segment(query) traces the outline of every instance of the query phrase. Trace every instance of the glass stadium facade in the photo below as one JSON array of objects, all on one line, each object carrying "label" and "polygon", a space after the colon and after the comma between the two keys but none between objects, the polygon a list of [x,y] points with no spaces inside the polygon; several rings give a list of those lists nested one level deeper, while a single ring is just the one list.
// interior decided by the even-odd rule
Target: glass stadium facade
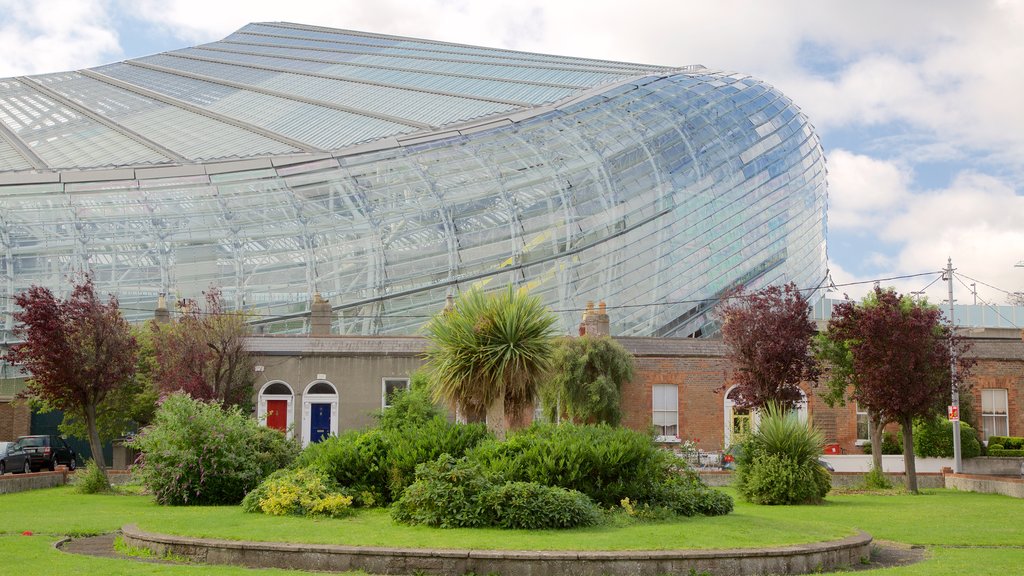
[{"label": "glass stadium facade", "polygon": [[100,290],[117,294],[129,319],[150,318],[159,296],[196,297],[211,285],[220,286],[229,304],[247,309],[267,332],[302,331],[314,293],[329,299],[337,313],[332,331],[341,334],[412,334],[452,293],[474,287],[497,288],[513,282],[541,296],[570,332],[587,300],[607,300],[614,335],[698,336],[709,332],[710,310],[722,293],[741,284],[753,288],[788,280],[812,289],[825,278],[825,158],[810,124],[788,98],[757,79],[694,66],[673,68],[526,53],[281,23],[250,24],[220,42],[80,71],[0,80],[0,299],[10,331],[13,295],[37,283],[66,294],[69,273],[91,269]]}]

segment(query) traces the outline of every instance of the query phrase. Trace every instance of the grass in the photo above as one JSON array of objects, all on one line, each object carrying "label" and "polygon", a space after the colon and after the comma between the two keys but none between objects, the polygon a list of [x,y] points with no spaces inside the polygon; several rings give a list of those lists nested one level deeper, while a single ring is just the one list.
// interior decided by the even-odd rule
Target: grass
[{"label": "grass", "polygon": [[[237,507],[159,507],[142,495],[78,495],[67,487],[0,496],[0,556],[14,561],[4,569],[47,567],[44,571],[71,570],[81,574],[251,574],[255,571],[226,567],[153,565],[118,559],[87,558],[60,553],[51,546],[63,534],[81,535],[111,532],[130,522],[155,532],[231,539],[274,540],[365,545],[403,545],[458,548],[622,550],[627,549],[710,548],[765,546],[838,538],[862,529],[877,539],[928,546],[928,560],[917,565],[869,572],[873,575],[1014,574],[1024,562],[1024,501],[1001,496],[931,489],[918,496],[846,494],[830,496],[822,506],[757,506],[737,501],[736,511],[728,516],[561,531],[450,530],[393,525],[384,510],[363,511],[351,518],[314,520],[246,514]],[[293,574],[297,572],[267,570],[254,573]],[[42,536],[19,536],[26,529]]]}]

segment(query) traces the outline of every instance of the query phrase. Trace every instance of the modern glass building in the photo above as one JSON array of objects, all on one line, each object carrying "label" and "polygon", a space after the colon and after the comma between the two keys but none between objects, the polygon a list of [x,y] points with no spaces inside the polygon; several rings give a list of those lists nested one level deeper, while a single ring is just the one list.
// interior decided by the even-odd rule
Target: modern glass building
[{"label": "modern glass building", "polygon": [[196,298],[211,285],[220,286],[229,304],[248,310],[265,331],[302,331],[315,293],[329,299],[336,312],[333,331],[340,334],[410,334],[443,304],[445,295],[476,286],[495,289],[511,282],[528,287],[558,313],[566,331],[573,329],[587,300],[605,300],[612,310],[613,335],[698,336],[708,331],[710,310],[723,292],[742,284],[754,288],[787,281],[814,288],[825,277],[825,164],[819,142],[806,118],[788,98],[756,78],[694,66],[664,67],[502,50],[285,23],[256,23],[210,44],[83,70],[0,80],[0,302],[10,331],[13,295],[37,283],[66,294],[69,273],[91,269],[100,290],[117,294],[130,319],[150,318],[159,296]]}]

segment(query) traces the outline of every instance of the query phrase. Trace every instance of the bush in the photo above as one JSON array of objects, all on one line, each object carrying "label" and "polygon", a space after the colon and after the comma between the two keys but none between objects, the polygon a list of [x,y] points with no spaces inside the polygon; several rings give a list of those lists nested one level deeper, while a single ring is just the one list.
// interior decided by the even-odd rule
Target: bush
[{"label": "bush", "polygon": [[726,515],[733,511],[734,503],[732,498],[726,494],[710,488],[702,484],[696,485],[686,479],[669,479],[663,482],[652,502],[654,506],[666,509],[677,515],[688,516],[709,516]]},{"label": "bush", "polygon": [[[953,423],[947,420],[939,418],[919,420],[913,424],[913,441],[915,454],[920,457],[937,457],[948,458],[954,456]],[[974,428],[965,422],[960,422],[961,456],[968,459],[981,455],[981,446]]]},{"label": "bush", "polygon": [[415,479],[416,467],[420,464],[432,461],[444,453],[457,458],[489,436],[484,424],[461,425],[451,423],[439,417],[425,421],[413,421],[404,426],[394,421],[389,428],[380,428],[362,431],[350,431],[307,447],[297,459],[295,467],[312,467],[327,473],[340,486],[346,487],[357,496],[356,505],[386,505],[396,500]]},{"label": "bush", "polygon": [[[903,453],[902,442],[902,433],[894,434],[890,432],[885,432],[883,435],[882,446],[882,455],[900,455]],[[866,442],[862,447],[865,454],[872,454],[872,447],[870,442]]]},{"label": "bush", "polygon": [[135,472],[160,505],[181,505],[238,504],[249,490],[257,486],[266,476],[291,462],[297,447],[278,431],[263,427],[236,408],[223,409],[217,404],[194,400],[183,394],[173,394],[166,399],[158,410],[153,423],[132,441],[131,446],[141,453]]},{"label": "bush", "polygon": [[96,464],[94,460],[90,459],[83,468],[79,470],[73,475],[72,483],[77,493],[84,494],[110,493],[112,489],[107,478]]},{"label": "bush", "polygon": [[281,470],[268,477],[255,489],[245,496],[242,502],[243,509],[247,512],[261,512],[271,515],[284,515],[317,516],[338,518],[351,514],[352,510],[353,497],[346,494],[323,472],[309,468]]},{"label": "bush", "polygon": [[433,462],[424,463],[417,467],[415,482],[404,491],[392,508],[392,518],[397,522],[408,524],[418,524],[446,528],[488,526],[493,519],[483,508],[480,501],[482,495],[491,488],[492,483],[479,464],[445,454]]},{"label": "bush", "polygon": [[993,449],[991,446],[988,450],[988,456],[997,457],[1024,457],[1024,449]]},{"label": "bush", "polygon": [[1001,444],[991,444],[987,447],[989,451],[995,450],[997,451],[1004,450],[1005,446]]},{"label": "bush", "polygon": [[425,373],[418,371],[412,374],[410,381],[410,389],[397,391],[391,396],[391,406],[380,411],[376,414],[381,429],[397,429],[423,425],[439,417],[444,418],[445,414],[443,410],[434,404],[430,396],[429,387]]},{"label": "bush", "polygon": [[988,444],[990,447],[994,444],[1002,445],[1003,449],[1016,450],[1024,449],[1024,437],[996,436],[991,436],[988,440]]},{"label": "bush", "polygon": [[877,468],[873,467],[864,477],[864,487],[870,490],[889,489],[893,487],[893,484],[883,471]]},{"label": "bush", "polygon": [[448,455],[443,455],[435,461],[420,465],[417,469],[415,482],[405,490],[391,510],[394,521],[407,524],[420,524],[444,528],[494,526],[504,528],[531,529],[569,528],[596,524],[601,518],[600,509],[587,497],[579,492],[545,486],[531,482],[498,482],[484,471],[479,464],[466,458],[456,459]]},{"label": "bush", "polygon": [[817,462],[824,443],[821,434],[800,419],[796,412],[784,412],[776,406],[768,405],[764,410],[757,430],[749,434],[739,455],[734,484],[741,495],[750,502],[761,504],[795,504],[821,501],[831,488],[831,474]]}]

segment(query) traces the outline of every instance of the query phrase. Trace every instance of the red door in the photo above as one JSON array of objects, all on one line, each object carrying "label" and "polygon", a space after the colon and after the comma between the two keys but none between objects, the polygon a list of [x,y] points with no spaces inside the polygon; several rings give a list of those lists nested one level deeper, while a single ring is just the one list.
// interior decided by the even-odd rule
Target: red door
[{"label": "red door", "polygon": [[267,427],[279,430],[283,432],[287,429],[287,400],[267,400]]}]

